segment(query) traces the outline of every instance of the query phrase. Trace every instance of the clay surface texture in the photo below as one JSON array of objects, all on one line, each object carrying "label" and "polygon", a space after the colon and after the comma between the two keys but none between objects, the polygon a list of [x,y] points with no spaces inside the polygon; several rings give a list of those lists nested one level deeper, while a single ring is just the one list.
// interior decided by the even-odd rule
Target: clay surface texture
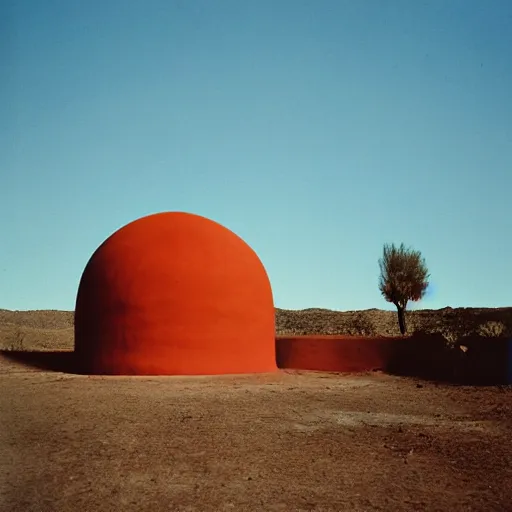
[{"label": "clay surface texture", "polygon": [[210,374],[267,372],[276,370],[275,353],[275,318],[271,286],[266,271],[255,252],[241,239],[228,229],[208,219],[187,213],[170,212],[148,216],[130,223],[109,237],[92,256],[83,274],[77,296],[75,318],[75,352],[83,371],[94,374],[147,375]]}]

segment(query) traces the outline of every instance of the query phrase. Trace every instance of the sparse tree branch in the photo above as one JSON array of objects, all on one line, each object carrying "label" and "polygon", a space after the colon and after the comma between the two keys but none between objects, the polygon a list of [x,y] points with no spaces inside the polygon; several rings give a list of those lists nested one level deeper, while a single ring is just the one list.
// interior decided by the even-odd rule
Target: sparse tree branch
[{"label": "sparse tree branch", "polygon": [[400,330],[402,334],[406,333],[405,311],[407,306],[408,301],[417,301],[422,298],[428,286],[428,280],[429,276],[427,267],[425,261],[420,252],[405,247],[403,243],[398,248],[393,244],[385,244],[383,250],[383,255],[379,262],[380,273],[379,282],[379,288],[384,298],[389,302],[393,303],[397,309]]}]

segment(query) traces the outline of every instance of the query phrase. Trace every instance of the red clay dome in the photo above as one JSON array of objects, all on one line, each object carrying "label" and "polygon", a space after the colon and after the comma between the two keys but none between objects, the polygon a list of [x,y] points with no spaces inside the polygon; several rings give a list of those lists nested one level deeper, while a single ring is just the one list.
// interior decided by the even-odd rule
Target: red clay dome
[{"label": "red clay dome", "polygon": [[80,366],[85,373],[128,375],[212,374],[266,372],[276,370],[275,351],[275,316],[271,286],[264,267],[255,252],[238,236],[219,224],[200,216],[178,212],[167,212],[144,217],[125,226],[109,237],[93,254],[82,275],[77,295],[75,317],[75,352]]}]

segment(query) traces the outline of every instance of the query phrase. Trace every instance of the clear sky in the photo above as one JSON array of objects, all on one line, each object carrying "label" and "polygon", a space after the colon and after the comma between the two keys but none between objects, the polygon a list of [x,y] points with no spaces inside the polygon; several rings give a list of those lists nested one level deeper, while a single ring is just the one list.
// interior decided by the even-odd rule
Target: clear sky
[{"label": "clear sky", "polygon": [[73,309],[81,272],[95,248],[116,229],[141,216],[161,211],[185,211],[204,215],[225,225],[246,240],[261,257],[272,283],[276,306],[293,309],[320,307],[344,310],[390,307],[378,294],[378,262],[384,242],[404,243],[422,252],[432,276],[432,292],[415,307],[512,306],[512,2],[508,0],[331,0],[44,0],[0,0],[0,309]]}]

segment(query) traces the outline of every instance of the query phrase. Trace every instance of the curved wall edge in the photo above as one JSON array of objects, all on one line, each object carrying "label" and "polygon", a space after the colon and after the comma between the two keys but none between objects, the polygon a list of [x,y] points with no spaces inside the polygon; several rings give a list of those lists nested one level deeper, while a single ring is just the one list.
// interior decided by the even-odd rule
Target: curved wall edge
[{"label": "curved wall edge", "polygon": [[76,355],[83,373],[110,375],[204,375],[277,372],[275,357],[275,314],[272,290],[266,269],[256,253],[245,241],[228,228],[205,217],[183,212],[163,212],[143,217],[129,223],[110,235],[91,256],[82,274],[76,298],[74,330]]}]

